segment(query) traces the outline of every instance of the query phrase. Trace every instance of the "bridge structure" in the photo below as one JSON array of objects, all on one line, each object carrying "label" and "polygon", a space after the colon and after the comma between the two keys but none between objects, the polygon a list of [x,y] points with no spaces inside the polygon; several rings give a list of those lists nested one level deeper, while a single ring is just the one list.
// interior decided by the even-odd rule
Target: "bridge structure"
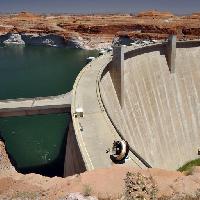
[{"label": "bridge structure", "polygon": [[43,97],[29,98],[8,99],[0,101],[0,117],[19,116],[38,115],[43,114],[58,113],[71,112],[71,92],[68,92],[68,93],[56,96]]}]

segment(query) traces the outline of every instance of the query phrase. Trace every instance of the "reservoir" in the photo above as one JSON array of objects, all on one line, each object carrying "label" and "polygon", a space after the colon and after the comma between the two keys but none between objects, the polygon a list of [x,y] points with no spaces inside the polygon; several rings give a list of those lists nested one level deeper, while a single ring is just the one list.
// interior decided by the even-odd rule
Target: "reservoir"
[{"label": "reservoir", "polygon": [[[80,71],[86,64],[86,58],[89,56],[97,56],[97,51],[89,51],[76,49],[58,48],[35,46],[24,46],[26,47],[14,46],[10,47],[0,46],[0,83],[1,87],[0,92],[0,99],[29,98],[40,96],[40,97],[57,95],[65,93],[71,90],[76,77]],[[12,162],[18,171],[24,173],[39,173],[48,176],[63,176],[63,169],[66,144],[66,132],[70,118],[69,114],[49,114],[51,115],[46,115],[22,117],[16,117],[0,118],[0,135],[6,145],[6,149]]]}]

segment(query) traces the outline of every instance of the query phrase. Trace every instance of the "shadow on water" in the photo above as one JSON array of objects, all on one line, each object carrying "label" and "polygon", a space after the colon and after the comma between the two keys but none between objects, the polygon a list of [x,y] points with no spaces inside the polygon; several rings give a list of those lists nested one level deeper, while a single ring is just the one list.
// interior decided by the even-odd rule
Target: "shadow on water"
[{"label": "shadow on water", "polygon": [[[67,117],[68,118],[69,118],[66,123],[65,133],[63,133],[63,135],[61,143],[58,148],[58,152],[56,157],[51,161],[48,161],[48,163],[44,163],[25,167],[20,166],[20,164],[17,158],[16,157],[15,152],[9,149],[8,145],[9,141],[4,137],[10,133],[0,130],[0,140],[4,142],[5,146],[5,149],[8,155],[8,157],[11,163],[15,168],[17,172],[24,174],[33,173],[39,174],[45,176],[52,177],[56,176],[63,177],[64,172],[64,168],[65,156],[67,140],[67,136],[69,128],[70,120],[71,119],[68,114]],[[26,145],[24,148],[24,151],[28,150],[26,149]],[[34,150],[31,152],[35,153]],[[53,144],[48,144],[51,145]]]},{"label": "shadow on water", "polygon": [[[67,136],[69,124],[67,126],[63,141],[62,142],[59,153],[57,158],[47,164],[40,165],[33,167],[28,167],[16,169],[19,172],[24,174],[33,173],[40,174],[44,176],[52,177],[56,176],[63,177],[64,171],[65,153],[67,140]],[[15,161],[14,163],[16,163]]]},{"label": "shadow on water", "polygon": [[67,140],[67,136],[69,127],[69,122],[68,124],[62,142],[57,158],[53,160],[53,161],[46,164],[39,165],[35,166],[25,167],[18,167],[17,161],[15,159],[11,153],[10,154],[7,148],[6,142],[2,135],[4,134],[0,131],[0,140],[4,142],[6,152],[11,163],[15,168],[17,172],[24,174],[34,173],[39,174],[45,176],[52,177],[56,176],[63,177],[64,170],[65,154]]},{"label": "shadow on water", "polygon": [[3,135],[2,131],[0,131],[0,141],[2,141],[5,145],[5,150],[12,165],[13,166],[14,166],[16,170],[17,170],[15,166],[17,166],[17,163],[13,157],[9,152],[7,148],[6,141],[3,137],[2,135]]}]

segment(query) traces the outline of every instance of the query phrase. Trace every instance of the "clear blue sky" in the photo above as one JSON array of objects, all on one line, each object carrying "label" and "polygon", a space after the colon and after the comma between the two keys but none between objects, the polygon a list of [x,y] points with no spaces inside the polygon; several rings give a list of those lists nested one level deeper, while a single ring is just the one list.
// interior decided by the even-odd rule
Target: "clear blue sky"
[{"label": "clear blue sky", "polygon": [[137,12],[151,9],[155,9],[163,11],[170,11],[177,14],[186,14],[200,11],[200,0],[0,0],[0,12],[18,12],[23,10],[28,11],[50,13],[48,12],[69,13],[85,13],[108,12],[122,12],[133,13]]}]

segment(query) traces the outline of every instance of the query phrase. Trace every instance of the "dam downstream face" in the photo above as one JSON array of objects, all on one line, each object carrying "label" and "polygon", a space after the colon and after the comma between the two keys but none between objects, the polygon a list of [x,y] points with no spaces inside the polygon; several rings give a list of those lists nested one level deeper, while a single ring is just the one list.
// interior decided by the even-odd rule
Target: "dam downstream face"
[{"label": "dam downstream face", "polygon": [[200,144],[200,136],[199,132],[200,128],[200,74],[199,53],[200,55],[199,41],[194,43],[188,42],[177,42],[175,65],[175,72],[171,74],[166,57],[166,45],[157,45],[133,50],[125,54],[124,65],[123,99],[124,101],[122,107],[119,103],[115,88],[112,81],[113,73],[110,69],[102,76],[100,86],[102,98],[107,112],[110,118],[117,129],[129,143],[130,146],[150,165],[155,168],[160,168],[174,170],[179,168],[189,161],[200,158],[198,151]]},{"label": "dam downstream face", "polygon": [[[0,83],[1,87],[0,94],[0,99],[26,98],[30,98],[38,96],[51,96],[65,93],[71,90],[75,79],[81,69],[85,66],[87,56],[97,56],[97,51],[89,51],[73,49],[30,46],[24,47],[8,47],[0,46]],[[49,176],[62,176],[64,162],[66,139],[66,131],[69,121],[69,116],[66,114],[53,114],[49,115],[45,115],[24,117],[16,117],[0,118],[0,135],[5,142],[7,151],[17,170],[23,173],[27,173],[34,172]]]}]

